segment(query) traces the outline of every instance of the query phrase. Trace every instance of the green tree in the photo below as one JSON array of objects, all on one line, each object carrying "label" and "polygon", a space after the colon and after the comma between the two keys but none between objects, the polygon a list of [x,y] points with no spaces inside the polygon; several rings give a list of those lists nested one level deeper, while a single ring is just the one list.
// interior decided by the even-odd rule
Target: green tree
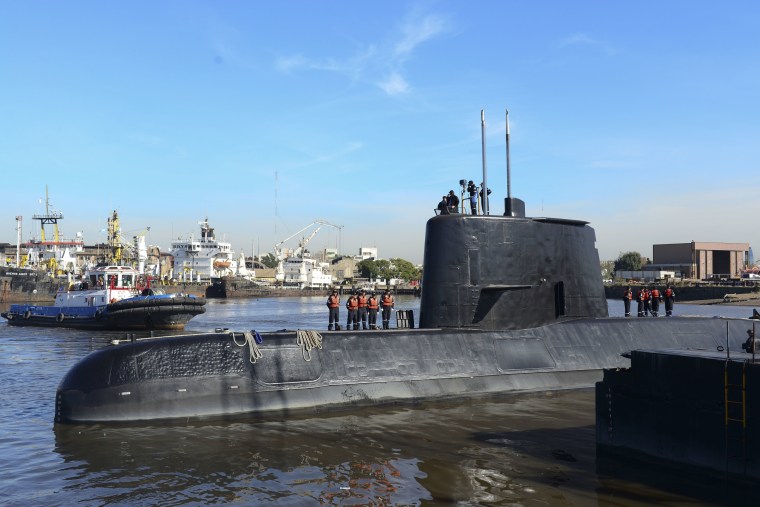
[{"label": "green tree", "polygon": [[271,253],[267,253],[267,254],[259,259],[260,263],[262,264],[268,268],[276,268],[279,262],[275,256]]},{"label": "green tree", "polygon": [[356,265],[362,278],[383,279],[399,278],[406,281],[419,280],[421,276],[419,269],[410,262],[400,258],[395,258],[388,260],[375,260],[369,259],[361,261]]},{"label": "green tree", "polygon": [[642,265],[642,257],[640,253],[631,251],[632,252],[621,253],[614,263],[614,268],[616,272],[621,271],[636,271],[641,269]]},{"label": "green tree", "polygon": [[366,259],[361,261],[357,264],[357,268],[362,278],[375,279],[380,277],[380,270],[376,260],[372,259]]},{"label": "green tree", "polygon": [[399,258],[395,258],[390,260],[396,269],[396,277],[408,282],[412,281],[421,279],[421,271],[409,261]]}]

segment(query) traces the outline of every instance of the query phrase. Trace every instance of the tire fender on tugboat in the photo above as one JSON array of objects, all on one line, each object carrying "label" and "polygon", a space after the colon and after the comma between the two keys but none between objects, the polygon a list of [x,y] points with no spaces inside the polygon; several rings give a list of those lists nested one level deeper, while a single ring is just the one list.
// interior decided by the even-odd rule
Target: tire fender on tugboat
[{"label": "tire fender on tugboat", "polygon": [[57,313],[56,320],[59,324],[60,323],[64,321],[65,317],[63,313],[59,313],[58,315]]},{"label": "tire fender on tugboat", "polygon": [[31,312],[30,310],[26,310],[23,315],[23,317],[26,321],[27,320],[31,317]]}]

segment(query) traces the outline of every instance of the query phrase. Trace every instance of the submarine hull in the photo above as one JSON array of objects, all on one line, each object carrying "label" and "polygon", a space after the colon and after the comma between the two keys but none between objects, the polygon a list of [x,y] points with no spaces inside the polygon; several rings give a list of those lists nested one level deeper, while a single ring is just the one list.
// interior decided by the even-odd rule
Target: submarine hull
[{"label": "submarine hull", "polygon": [[95,351],[76,364],[61,381],[57,393],[55,421],[59,423],[140,421],[229,417],[244,415],[260,417],[318,413],[367,405],[492,395],[498,393],[590,388],[601,379],[604,368],[626,368],[631,364],[622,354],[640,348],[687,348],[713,351],[722,346],[740,347],[752,320],[677,317],[656,319],[578,319],[530,329],[495,331],[464,329],[404,329],[366,332],[340,331],[323,333],[321,347],[310,350],[300,347],[295,330],[264,334],[260,346],[240,333],[230,332],[186,335],[147,339]]}]

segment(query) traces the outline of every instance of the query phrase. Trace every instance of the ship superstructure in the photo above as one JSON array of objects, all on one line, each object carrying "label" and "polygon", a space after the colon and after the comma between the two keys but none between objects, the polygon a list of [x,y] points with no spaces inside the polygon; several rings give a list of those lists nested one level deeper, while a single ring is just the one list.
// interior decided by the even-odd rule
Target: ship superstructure
[{"label": "ship superstructure", "polygon": [[219,278],[237,273],[237,263],[231,243],[217,240],[213,228],[209,226],[208,217],[199,223],[201,230],[201,238],[196,238],[192,235],[187,239],[179,239],[171,242],[171,253],[174,258],[174,278],[186,282],[209,282],[213,278]]}]

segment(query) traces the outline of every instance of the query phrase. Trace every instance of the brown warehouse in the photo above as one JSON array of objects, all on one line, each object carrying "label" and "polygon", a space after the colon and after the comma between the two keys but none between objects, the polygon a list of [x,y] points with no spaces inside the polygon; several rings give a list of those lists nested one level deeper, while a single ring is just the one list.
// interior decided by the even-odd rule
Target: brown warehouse
[{"label": "brown warehouse", "polygon": [[695,242],[690,243],[668,244],[653,245],[653,264],[662,269],[667,269],[681,272],[683,277],[694,279],[725,278],[738,278],[749,263],[749,255],[750,247],[749,243]]}]

